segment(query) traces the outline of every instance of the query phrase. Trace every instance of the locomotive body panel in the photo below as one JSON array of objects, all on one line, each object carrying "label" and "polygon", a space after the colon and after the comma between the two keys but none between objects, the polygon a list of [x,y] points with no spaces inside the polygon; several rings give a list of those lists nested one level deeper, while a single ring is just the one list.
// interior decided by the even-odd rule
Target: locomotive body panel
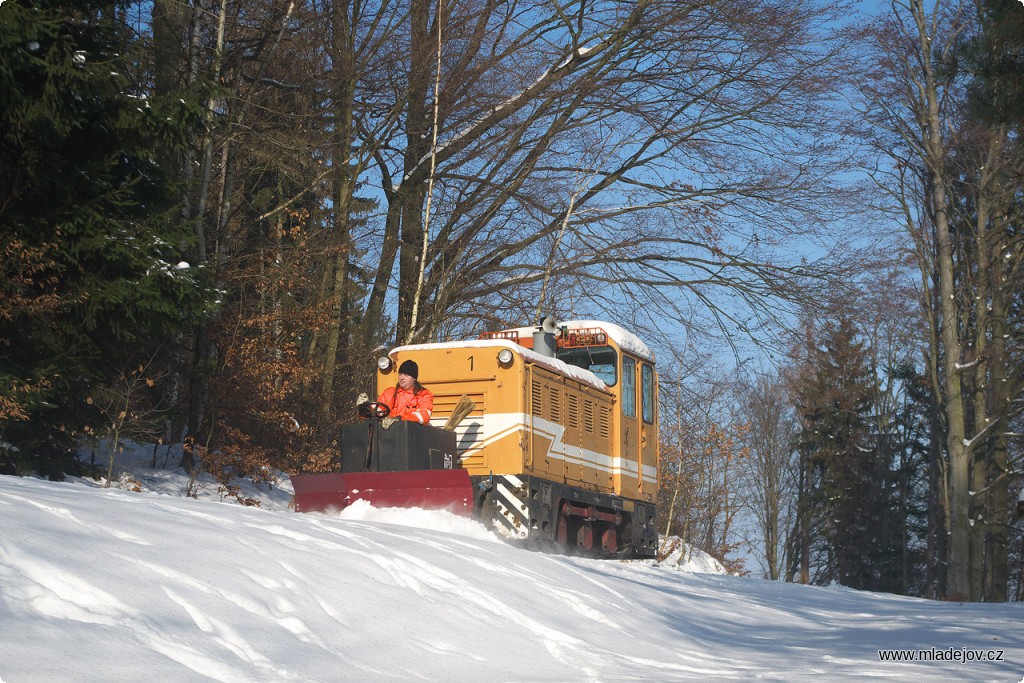
[{"label": "locomotive body panel", "polygon": [[[507,538],[526,542],[541,541],[615,554],[627,549],[641,556],[653,556],[658,538],[654,525],[654,500],[658,488],[656,378],[653,356],[639,340],[616,325],[586,321],[562,326],[556,343],[544,338],[538,347],[548,353],[535,353],[531,327],[507,330],[477,340],[403,346],[392,350],[378,371],[378,393],[397,382],[397,369],[406,359],[417,362],[420,382],[435,395],[431,426],[455,430],[459,467],[468,473],[476,491],[475,510]],[[449,418],[458,411],[457,423],[449,425]]]},{"label": "locomotive body panel", "polygon": [[[636,358],[610,340],[606,342],[616,358],[615,385],[609,387],[591,371],[531,352],[530,347],[506,338],[397,347],[391,352],[392,368],[378,373],[378,393],[396,382],[395,368],[407,358],[417,361],[421,381],[435,396],[431,425],[444,426],[462,395],[473,400],[473,409],[456,428],[460,465],[473,476],[504,474],[532,476],[588,490],[652,502],[658,486],[656,417],[651,402],[656,389],[652,365],[647,359]],[[512,351],[510,363],[501,363],[497,356],[503,348]]]}]

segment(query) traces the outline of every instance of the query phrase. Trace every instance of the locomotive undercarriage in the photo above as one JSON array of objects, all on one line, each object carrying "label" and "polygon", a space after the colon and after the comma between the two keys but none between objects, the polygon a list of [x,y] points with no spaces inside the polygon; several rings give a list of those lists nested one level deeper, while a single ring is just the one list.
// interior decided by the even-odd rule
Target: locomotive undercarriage
[{"label": "locomotive undercarriage", "polygon": [[473,477],[475,487],[477,512],[481,519],[491,522],[497,532],[512,541],[521,542],[528,546],[596,556],[637,557],[654,557],[657,550],[657,533],[654,525],[655,507],[650,504],[625,500],[617,496],[590,491],[581,488],[526,476],[495,475],[487,477]]}]

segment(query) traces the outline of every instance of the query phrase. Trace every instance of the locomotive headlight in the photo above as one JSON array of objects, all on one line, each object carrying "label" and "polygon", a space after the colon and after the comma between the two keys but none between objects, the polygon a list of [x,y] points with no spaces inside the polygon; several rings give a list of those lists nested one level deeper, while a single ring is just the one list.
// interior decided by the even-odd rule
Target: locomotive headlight
[{"label": "locomotive headlight", "polygon": [[503,349],[497,354],[497,359],[500,366],[504,367],[508,367],[512,364],[513,358],[513,352],[509,349]]},{"label": "locomotive headlight", "polygon": [[383,372],[387,372],[393,367],[393,363],[390,357],[386,356],[378,358],[377,363],[379,369]]}]

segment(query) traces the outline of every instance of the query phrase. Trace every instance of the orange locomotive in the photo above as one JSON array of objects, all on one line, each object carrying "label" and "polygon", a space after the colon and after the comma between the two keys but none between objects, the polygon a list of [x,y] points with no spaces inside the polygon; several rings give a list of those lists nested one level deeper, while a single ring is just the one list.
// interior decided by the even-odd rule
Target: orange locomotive
[{"label": "orange locomotive", "polygon": [[[432,428],[408,423],[382,431],[355,425],[343,434],[342,474],[294,477],[297,510],[340,508],[360,496],[378,504],[456,505],[469,509],[507,538],[533,545],[560,545],[608,555],[654,556],[657,545],[654,502],[658,487],[657,377],[653,354],[638,338],[615,324],[596,321],[578,321],[555,324],[547,318],[541,328],[517,328],[485,334],[478,340],[403,346],[395,349],[379,362],[378,393],[395,385],[399,365],[411,360],[418,366],[420,381],[434,394]],[[467,396],[472,407],[449,432],[443,429],[458,405],[468,406]],[[310,489],[335,491],[316,498]],[[323,477],[337,477],[330,485]]]}]

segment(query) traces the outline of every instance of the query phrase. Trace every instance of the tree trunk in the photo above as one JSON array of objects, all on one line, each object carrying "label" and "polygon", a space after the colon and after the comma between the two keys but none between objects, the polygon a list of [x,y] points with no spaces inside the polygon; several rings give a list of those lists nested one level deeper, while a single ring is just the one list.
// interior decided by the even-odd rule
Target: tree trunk
[{"label": "tree trunk", "polygon": [[351,213],[356,181],[359,174],[358,164],[353,161],[355,86],[358,77],[355,51],[357,11],[347,0],[335,0],[331,7],[331,47],[332,69],[330,82],[334,131],[332,148],[335,172],[333,176],[333,229],[336,242],[327,266],[335,275],[330,281],[329,296],[331,316],[327,333],[327,342],[324,348],[319,423],[326,428],[322,434],[327,440],[333,431],[329,426],[338,412],[335,402],[335,384],[339,363],[344,366],[349,355],[351,340],[349,326],[351,293],[347,282],[351,247]]},{"label": "tree trunk", "polygon": [[[429,165],[421,162],[430,153],[432,120],[429,98],[432,91],[431,75],[434,71],[435,44],[430,30],[431,0],[412,0],[410,7],[410,60],[406,107],[406,124],[405,177],[402,209],[401,248],[399,260],[398,311],[396,338],[397,343],[413,342],[418,338],[417,330],[412,329],[413,313],[420,278],[422,254],[424,245],[423,214]],[[440,21],[442,17],[435,17],[435,21]]]},{"label": "tree trunk", "polygon": [[800,571],[799,583],[806,585],[810,583],[809,573],[810,559],[810,522],[811,512],[807,489],[808,485],[807,474],[808,465],[806,456],[801,453],[800,471],[799,475],[798,512],[797,516],[798,532],[797,536]]},{"label": "tree trunk", "polygon": [[956,297],[952,239],[947,200],[948,179],[945,172],[946,156],[942,137],[943,121],[940,110],[938,81],[932,63],[932,38],[928,21],[921,0],[912,0],[910,4],[916,25],[922,71],[922,142],[928,182],[928,202],[935,230],[938,295],[939,333],[943,351],[942,397],[947,429],[946,439],[949,462],[950,507],[948,511],[950,527],[949,560],[949,598],[966,600],[978,599],[979,595],[972,595],[971,584],[972,535],[969,516],[971,511],[971,452],[968,441],[966,401],[963,392],[960,366],[962,357],[958,302]]}]

